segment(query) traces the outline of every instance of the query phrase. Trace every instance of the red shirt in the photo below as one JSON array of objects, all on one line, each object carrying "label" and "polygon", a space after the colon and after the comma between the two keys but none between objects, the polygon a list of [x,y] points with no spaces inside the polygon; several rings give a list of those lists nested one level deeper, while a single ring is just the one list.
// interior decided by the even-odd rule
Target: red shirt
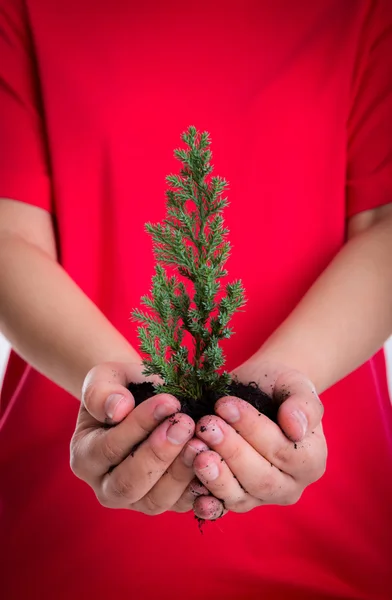
[{"label": "red shirt", "polygon": [[[233,248],[228,267],[231,279],[242,278],[249,299],[246,312],[236,315],[233,324],[236,334],[225,346],[229,370],[244,361],[284,319],[345,242],[346,216],[392,201],[392,3],[388,0],[291,0],[224,2],[89,0],[0,0],[0,195],[33,204],[53,213],[63,267],[133,345],[138,343],[129,314],[150,287],[153,264],[151,240],[144,232],[144,222],[160,220],[164,214],[165,175],[179,169],[172,153],[189,124],[212,133],[215,173],[230,180],[230,205],[225,216]],[[4,600],[133,599],[299,599],[345,598],[384,600],[391,598],[392,417],[381,353],[323,395],[329,456],[326,476],[307,490],[294,507],[264,507],[243,515],[230,514],[200,533],[191,513],[153,516],[101,508],[90,488],[70,473],[69,444],[78,411],[78,402],[12,354],[1,399],[0,462],[0,594]]]}]

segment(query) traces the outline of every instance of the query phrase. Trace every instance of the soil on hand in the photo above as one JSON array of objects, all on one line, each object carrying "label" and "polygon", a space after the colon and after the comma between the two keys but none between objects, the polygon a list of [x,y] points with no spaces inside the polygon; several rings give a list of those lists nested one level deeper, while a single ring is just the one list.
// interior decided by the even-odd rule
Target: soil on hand
[{"label": "soil on hand", "polygon": [[[244,384],[239,382],[233,381],[229,387],[228,395],[240,398],[248,402],[253,406],[261,413],[269,417],[272,421],[277,422],[277,415],[279,403],[264,392],[254,383]],[[179,398],[182,408],[181,412],[188,414],[196,423],[201,417],[214,414],[214,407],[219,398],[217,394],[206,392],[201,400],[195,401]],[[128,389],[134,395],[136,406],[151,397],[155,394],[153,385],[147,381],[142,383],[132,383],[128,385]]]}]

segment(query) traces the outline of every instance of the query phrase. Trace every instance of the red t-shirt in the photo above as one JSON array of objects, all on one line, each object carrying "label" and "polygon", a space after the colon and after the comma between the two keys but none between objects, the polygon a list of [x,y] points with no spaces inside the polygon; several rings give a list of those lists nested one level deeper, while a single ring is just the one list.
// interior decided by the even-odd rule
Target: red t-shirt
[{"label": "red t-shirt", "polygon": [[[233,248],[228,267],[231,279],[242,278],[249,301],[245,312],[234,317],[236,335],[225,344],[229,370],[244,361],[285,318],[344,243],[346,217],[392,200],[392,3],[388,0],[291,0],[224,2],[89,0],[0,0],[0,194],[51,211],[55,222],[62,266],[134,346],[138,343],[129,314],[149,288],[153,271],[151,241],[144,231],[145,221],[157,222],[164,216],[165,175],[179,170],[172,153],[189,124],[212,133],[215,173],[230,180],[230,205],[225,216]],[[329,456],[326,476],[308,488],[296,506],[264,507],[207,525],[202,536],[191,513],[149,517],[130,511],[101,508],[90,488],[70,473],[69,444],[78,411],[78,402],[12,354],[1,399],[0,463],[0,595],[4,600],[133,599],[307,599],[346,598],[381,600],[391,599],[392,416],[381,353],[323,395]]]}]

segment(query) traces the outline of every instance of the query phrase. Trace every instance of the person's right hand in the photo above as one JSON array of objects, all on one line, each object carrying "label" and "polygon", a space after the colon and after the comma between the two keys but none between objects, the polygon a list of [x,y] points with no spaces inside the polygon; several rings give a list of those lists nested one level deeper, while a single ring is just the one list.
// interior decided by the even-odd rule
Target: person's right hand
[{"label": "person's right hand", "polygon": [[147,380],[142,374],[142,364],[106,363],[93,368],[88,374],[83,385],[82,400],[75,431],[71,443],[71,467],[74,474],[92,487],[100,503],[105,507],[130,509],[154,516],[168,510],[184,512],[192,509],[195,498],[209,493],[195,478],[192,466],[195,455],[209,448],[201,441],[193,437],[195,424],[189,416],[179,413],[180,403],[176,398],[168,394],[155,395],[135,408],[134,398],[126,387],[128,382],[141,382]]}]

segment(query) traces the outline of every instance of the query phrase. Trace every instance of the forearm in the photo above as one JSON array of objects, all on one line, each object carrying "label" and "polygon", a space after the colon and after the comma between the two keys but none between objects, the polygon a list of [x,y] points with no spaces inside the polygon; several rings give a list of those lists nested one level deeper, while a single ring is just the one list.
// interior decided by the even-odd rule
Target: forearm
[{"label": "forearm", "polygon": [[353,238],[346,244],[287,319],[254,356],[256,360],[273,360],[302,371],[313,381],[318,391],[323,391],[361,365],[379,349],[392,332],[392,218],[385,218]]},{"label": "forearm", "polygon": [[20,238],[12,236],[1,241],[0,266],[0,328],[18,354],[39,371],[79,399],[85,374],[95,365],[107,361],[139,361],[138,354],[57,263],[40,249]]}]

